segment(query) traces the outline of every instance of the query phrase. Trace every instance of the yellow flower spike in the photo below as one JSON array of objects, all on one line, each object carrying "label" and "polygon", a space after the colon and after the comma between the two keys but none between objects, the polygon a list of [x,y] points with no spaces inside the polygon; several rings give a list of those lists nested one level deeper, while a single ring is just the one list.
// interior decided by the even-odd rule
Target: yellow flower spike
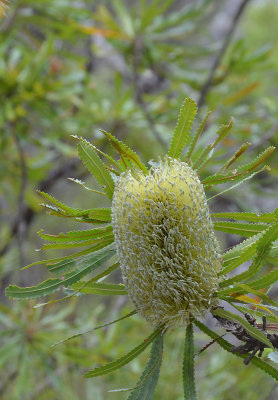
[{"label": "yellow flower spike", "polygon": [[196,173],[185,163],[173,158],[168,157],[157,167],[153,167],[146,176],[141,172],[127,171],[120,176],[116,184],[112,205],[112,223],[116,246],[124,281],[130,297],[134,303],[139,313],[152,325],[165,324],[166,328],[189,322],[189,317],[197,317],[203,314],[214,305],[213,296],[218,287],[219,279],[217,275],[221,267],[221,260],[219,247],[215,236],[203,187]]}]

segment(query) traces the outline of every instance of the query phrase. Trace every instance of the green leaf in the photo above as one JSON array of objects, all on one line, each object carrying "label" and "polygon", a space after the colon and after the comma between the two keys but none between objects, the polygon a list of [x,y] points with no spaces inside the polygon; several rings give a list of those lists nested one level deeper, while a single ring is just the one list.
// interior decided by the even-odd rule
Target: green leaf
[{"label": "green leaf", "polygon": [[111,220],[111,208],[95,208],[97,209],[92,209],[89,214],[89,218],[93,218],[92,219],[101,221],[110,222]]},{"label": "green leaf", "polygon": [[111,176],[106,167],[97,154],[93,147],[87,141],[83,140],[78,145],[78,152],[80,157],[84,164],[87,168],[92,174],[101,187],[104,187],[105,192],[111,200],[113,195],[114,189],[114,182]]},{"label": "green leaf", "polygon": [[193,325],[191,322],[187,327],[186,332],[184,352],[183,371],[184,400],[197,400],[197,397],[195,385],[194,357],[194,348],[193,329]]},{"label": "green leaf", "polygon": [[139,345],[122,357],[101,367],[96,368],[90,371],[84,376],[88,378],[98,376],[110,373],[122,367],[127,364],[135,358],[145,350],[153,341],[157,336],[161,334],[163,327],[158,327],[158,328],[154,330],[152,334]]},{"label": "green leaf", "polygon": [[107,233],[111,233],[112,231],[112,225],[107,225],[109,226],[101,227],[89,230],[83,230],[71,231],[64,233],[60,233],[57,235],[44,234],[42,230],[38,232],[39,236],[43,239],[49,241],[51,241],[57,243],[73,242],[86,241],[90,239],[102,237]]},{"label": "green leaf", "polygon": [[50,205],[42,204],[42,206],[43,206],[51,210],[51,211],[59,213],[65,216],[80,217],[88,215],[92,210],[92,209],[83,210],[70,207],[59,201],[49,194],[42,191],[37,190],[38,193],[47,200],[51,203],[58,207],[57,208],[49,206]]},{"label": "green leaf", "polygon": [[175,158],[179,158],[185,145],[188,144],[190,137],[190,133],[197,111],[197,106],[195,102],[190,98],[186,98],[183,103],[179,113],[177,124],[174,131],[170,146],[168,153],[169,156]]},{"label": "green leaf", "polygon": [[211,217],[214,218],[224,218],[238,220],[240,221],[257,222],[271,223],[276,221],[276,216],[272,213],[265,213],[259,214],[261,213],[240,212],[226,212],[222,213],[211,213]]},{"label": "green leaf", "polygon": [[[239,177],[239,181],[220,192],[214,195],[207,199],[207,201],[209,201],[216,197],[221,195],[237,187],[246,181],[251,179],[252,178],[256,175],[263,171],[268,170],[269,170],[269,168],[268,166],[264,166],[263,168],[257,171],[256,171],[244,178],[241,176]],[[227,182],[235,180],[233,177],[229,176],[227,179]],[[209,186],[213,186],[219,183],[220,184],[224,182],[217,182]]]},{"label": "green leaf", "polygon": [[82,335],[93,332],[104,327],[109,326],[120,321],[125,319],[131,316],[136,314],[137,312],[138,311],[134,310],[124,316],[117,319],[113,321],[103,324],[97,326],[89,330],[83,332],[79,332],[74,334],[70,336],[51,345],[51,347],[53,347],[57,345],[65,342],[76,338],[81,336]]},{"label": "green leaf", "polygon": [[265,336],[263,332],[249,324],[246,320],[242,318],[238,315],[230,312],[226,310],[220,308],[216,308],[218,309],[213,310],[212,314],[229,320],[232,321],[236,320],[237,321],[241,324],[252,337],[265,344],[266,344],[267,347],[272,348],[273,348],[273,346],[269,339]]},{"label": "green leaf", "polygon": [[238,172],[249,172],[255,169],[256,168],[266,160],[272,153],[275,149],[275,147],[274,146],[270,146],[262,152],[257,158],[250,163],[243,165],[237,168]]},{"label": "green leaf", "polygon": [[216,131],[217,136],[213,144],[207,146],[200,155],[197,160],[194,161],[194,168],[198,171],[207,164],[209,160],[211,160],[213,156],[213,152],[216,146],[227,136],[233,125],[233,119],[231,119],[230,123],[227,125],[221,125],[217,132]]},{"label": "green leaf", "polygon": [[[217,339],[217,343],[224,349],[235,356],[244,359],[246,358],[250,355],[246,355],[238,353],[232,352],[231,350],[233,346],[223,338],[218,338],[219,335],[211,330],[199,321],[194,321],[194,324],[211,338],[213,339]],[[258,368],[262,370],[266,373],[272,377],[277,381],[278,381],[278,370],[274,368],[270,365],[268,364],[264,361],[257,357],[254,357],[250,362]]]},{"label": "green leaf", "polygon": [[103,130],[100,131],[107,137],[111,144],[119,154],[121,157],[124,164],[126,160],[127,161],[132,164],[136,167],[141,170],[146,174],[148,171],[147,167],[143,164],[138,155],[125,144],[117,139],[110,133],[107,132]]},{"label": "green leaf", "polygon": [[96,269],[109,259],[115,254],[114,246],[109,245],[105,248],[98,251],[94,253],[87,259],[82,261],[81,266],[73,271],[65,275],[63,279],[48,279],[36,286],[30,287],[19,287],[15,285],[13,286],[10,285],[6,290],[6,295],[12,298],[20,299],[35,298],[44,296],[52,293],[59,289],[61,285],[67,287],[71,285],[76,282],[89,273]]},{"label": "green leaf", "polygon": [[152,400],[155,389],[158,379],[161,365],[162,361],[163,349],[163,333],[160,333],[154,340],[150,354],[150,357],[146,366],[135,388],[132,392],[128,398],[128,400]]},{"label": "green leaf", "polygon": [[200,136],[210,115],[212,111],[208,111],[203,120],[200,124],[198,128],[189,145],[189,147],[185,157],[187,162],[189,161],[197,143]]},{"label": "green leaf", "polygon": [[278,222],[271,226],[261,234],[259,238],[256,242],[256,248],[257,256],[248,270],[229,279],[227,279],[220,283],[220,287],[228,286],[236,282],[241,282],[244,280],[249,281],[255,274],[259,272],[263,265],[264,260],[270,251],[272,243],[278,238]]},{"label": "green leaf", "polygon": [[249,147],[252,144],[248,142],[242,144],[238,150],[234,153],[234,155],[226,161],[218,172],[219,173],[222,171],[227,172],[235,161],[237,161],[245,152]]},{"label": "green leaf", "polygon": [[268,225],[264,224],[248,223],[230,222],[226,221],[219,221],[215,222],[214,223],[214,228],[215,230],[238,235],[248,237],[255,235],[267,229]]},{"label": "green leaf", "polygon": [[89,294],[111,295],[127,295],[128,293],[125,288],[126,287],[122,284],[102,283],[95,283],[83,282],[81,281],[71,286],[72,289],[77,290],[82,293]]},{"label": "green leaf", "polygon": [[220,272],[218,276],[225,275],[238,267],[245,262],[248,261],[253,258],[256,254],[256,243],[254,243],[249,246],[245,248],[242,248],[239,255],[237,256],[232,257],[229,259],[224,260],[223,265],[222,263],[223,268]]}]

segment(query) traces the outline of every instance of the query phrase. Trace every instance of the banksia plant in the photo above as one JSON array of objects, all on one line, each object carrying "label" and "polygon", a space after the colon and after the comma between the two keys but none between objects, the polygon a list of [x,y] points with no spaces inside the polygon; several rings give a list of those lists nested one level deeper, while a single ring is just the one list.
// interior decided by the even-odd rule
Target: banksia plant
[{"label": "banksia plant", "polygon": [[[185,334],[183,373],[184,399],[189,400],[197,399],[194,376],[194,351],[193,330],[194,324],[213,340],[202,351],[215,342],[229,352],[269,374],[278,382],[278,371],[273,365],[261,358],[266,348],[270,359],[277,361],[278,335],[269,333],[269,329],[278,330],[277,303],[267,295],[271,286],[277,281],[278,275],[273,266],[277,265],[278,223],[278,211],[259,214],[251,212],[224,212],[211,214],[209,208],[210,201],[270,167],[262,165],[275,148],[269,147],[249,163],[238,165],[250,143],[245,143],[231,156],[225,159],[220,169],[209,176],[202,177],[202,171],[215,158],[216,148],[232,129],[233,121],[220,127],[213,142],[202,149],[198,144],[198,140],[204,129],[209,113],[205,117],[193,135],[191,132],[197,110],[195,102],[187,97],[183,103],[169,149],[164,158],[151,162],[146,166],[135,152],[109,133],[102,131],[118,154],[116,160],[82,138],[74,137],[78,142],[79,155],[85,166],[94,176],[101,190],[89,189],[80,181],[74,180],[86,189],[111,200],[111,207],[81,210],[68,206],[46,193],[40,193],[47,202],[44,206],[52,215],[69,218],[92,225],[90,229],[73,231],[52,235],[39,232],[42,239],[49,241],[42,248],[69,249],[80,248],[76,253],[41,261],[55,277],[32,287],[9,286],[6,291],[11,298],[22,299],[46,296],[59,291],[60,299],[46,299],[43,305],[86,294],[128,295],[135,307],[126,315],[102,326],[119,322],[138,313],[154,329],[148,338],[117,360],[87,372],[86,377],[94,377],[109,373],[125,365],[141,353],[152,343],[149,360],[144,371],[135,388],[131,389],[128,400],[152,399],[162,361],[164,334],[174,334],[174,327],[184,326]],[[244,343],[235,348],[217,332],[211,330],[200,320],[209,313],[218,321],[219,329],[229,331]],[[222,251],[215,235],[215,231],[235,234],[245,238],[241,243],[226,251]],[[123,284],[102,282],[118,267],[122,270]],[[230,274],[247,261],[251,264],[243,272]],[[237,313],[225,310],[225,303],[233,306]],[[216,188],[222,184],[228,184],[220,191]],[[63,341],[83,334],[79,332]]]},{"label": "banksia plant", "polygon": [[112,223],[117,253],[119,257],[123,278],[130,297],[133,301],[138,312],[151,324],[155,326],[162,323],[167,327],[188,323],[191,316],[196,317],[203,316],[213,303],[213,296],[218,287],[219,278],[218,273],[221,268],[221,261],[220,250],[215,236],[203,187],[196,173],[184,162],[167,157],[145,175],[142,171],[134,174],[129,170],[121,175],[116,184],[112,205]]}]

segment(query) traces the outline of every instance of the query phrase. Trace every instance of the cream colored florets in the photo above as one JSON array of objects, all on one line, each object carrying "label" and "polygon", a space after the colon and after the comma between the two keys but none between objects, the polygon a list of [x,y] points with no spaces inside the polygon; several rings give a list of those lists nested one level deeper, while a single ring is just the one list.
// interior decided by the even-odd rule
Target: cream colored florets
[{"label": "cream colored florets", "polygon": [[218,244],[214,234],[204,191],[197,175],[187,164],[175,159],[167,158],[164,162],[160,162],[160,166],[151,169],[147,176],[142,173],[127,171],[120,176],[116,184],[112,207],[112,222],[117,251],[119,257],[123,278],[129,294],[139,313],[152,325],[164,324],[169,327],[188,322],[190,316],[197,317],[204,314],[213,305],[212,297],[218,286],[219,281],[217,274],[221,267],[220,254]]}]

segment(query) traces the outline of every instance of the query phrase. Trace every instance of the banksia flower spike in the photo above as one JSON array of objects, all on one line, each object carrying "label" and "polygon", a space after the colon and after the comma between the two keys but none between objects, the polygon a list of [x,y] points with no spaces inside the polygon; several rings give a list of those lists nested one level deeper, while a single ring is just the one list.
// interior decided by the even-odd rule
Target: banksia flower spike
[{"label": "banksia flower spike", "polygon": [[[259,350],[259,357],[266,347],[278,347],[278,337],[267,333],[268,325],[260,310],[268,313],[272,325],[277,326],[278,318],[262,301],[270,303],[273,310],[278,310],[278,304],[268,297],[266,289],[277,281],[277,270],[270,271],[270,265],[277,265],[278,211],[260,214],[249,212],[226,212],[210,214],[208,202],[215,197],[239,185],[269,167],[259,168],[274,150],[271,146],[246,164],[238,166],[237,162],[249,147],[249,143],[245,143],[212,174],[202,178],[202,171],[211,161],[217,164],[214,159],[219,144],[231,130],[234,121],[220,127],[213,143],[206,146],[198,147],[198,141],[209,115],[208,113],[192,137],[191,131],[197,110],[196,102],[186,98],[180,111],[178,120],[167,155],[149,168],[142,162],[137,154],[109,133],[102,131],[120,157],[116,160],[82,138],[74,137],[79,141],[78,148],[79,155],[87,169],[93,174],[101,190],[90,189],[81,181],[72,179],[86,190],[108,198],[112,203],[111,207],[81,210],[65,205],[48,194],[39,192],[50,204],[44,205],[52,215],[70,218],[80,223],[91,224],[93,228],[51,235],[38,232],[44,240],[52,242],[45,244],[42,248],[69,249],[80,247],[79,251],[73,254],[43,261],[55,276],[33,287],[9,286],[6,291],[8,296],[19,299],[34,298],[48,295],[60,289],[65,290],[65,297],[49,301],[47,304],[82,294],[129,295],[136,309],[113,321],[98,328],[119,322],[138,313],[154,328],[152,333],[133,349],[117,360],[91,370],[84,376],[91,377],[107,374],[123,366],[139,355],[153,342],[149,360],[141,377],[127,400],[151,399],[158,379],[163,353],[163,337],[167,329],[182,325],[186,328],[183,370],[183,386],[186,400],[193,400],[197,398],[194,380],[194,355],[193,324],[228,351],[244,358],[245,364],[253,363],[278,381],[278,371],[269,364],[254,356]],[[233,349],[230,343],[203,324],[199,319],[209,311],[227,331],[246,343]],[[245,237],[242,243],[226,251],[221,251],[214,232],[220,231]],[[119,265],[121,269],[124,285],[103,282]],[[245,319],[219,306],[221,300],[245,314]],[[242,273],[226,276],[247,261],[251,266]],[[231,183],[221,193],[215,188],[222,183]],[[254,307],[249,310],[250,316],[244,312],[250,304]],[[268,265],[267,273],[262,270],[267,259]],[[79,332],[63,341],[80,336]],[[256,318],[262,318],[262,324],[256,322]],[[249,293],[255,294],[257,299],[250,297]],[[208,199],[205,192],[211,193]]]},{"label": "banksia flower spike", "polygon": [[127,290],[139,313],[152,325],[164,324],[168,327],[188,322],[190,317],[199,317],[213,305],[213,293],[218,287],[219,279],[217,275],[221,267],[219,247],[215,237],[203,187],[196,173],[186,163],[167,157],[157,167],[153,167],[147,175],[143,173],[133,173],[129,170],[121,175],[116,184],[112,205],[112,223],[117,252],[120,262],[123,277]]}]

